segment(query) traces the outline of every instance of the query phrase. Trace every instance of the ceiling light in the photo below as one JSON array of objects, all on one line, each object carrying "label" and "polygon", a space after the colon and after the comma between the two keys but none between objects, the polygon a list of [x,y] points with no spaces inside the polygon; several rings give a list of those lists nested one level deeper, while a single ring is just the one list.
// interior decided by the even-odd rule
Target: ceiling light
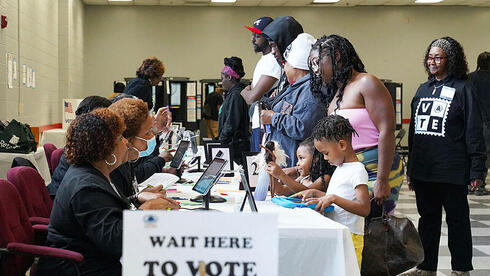
[{"label": "ceiling light", "polygon": [[339,0],[314,0],[313,3],[335,3],[341,1]]},{"label": "ceiling light", "polygon": [[211,0],[211,2],[218,3],[233,3],[237,1],[235,0]]},{"label": "ceiling light", "polygon": [[436,3],[444,1],[445,0],[415,0],[415,3],[425,3],[423,4],[428,3]]},{"label": "ceiling light", "polygon": [[134,0],[108,0],[108,2],[131,2]]}]

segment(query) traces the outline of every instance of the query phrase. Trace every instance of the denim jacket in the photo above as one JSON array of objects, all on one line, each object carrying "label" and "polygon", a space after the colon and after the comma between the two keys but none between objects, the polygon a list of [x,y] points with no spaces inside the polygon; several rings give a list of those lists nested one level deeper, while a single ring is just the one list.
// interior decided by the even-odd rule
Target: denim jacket
[{"label": "denim jacket", "polygon": [[311,135],[314,127],[318,121],[326,115],[326,110],[319,100],[314,97],[310,90],[310,77],[309,74],[289,86],[287,90],[275,98],[272,107],[274,114],[272,118],[271,131],[271,135],[269,135],[268,140],[273,140],[279,143],[288,156],[287,163],[288,167],[292,167],[296,165],[297,161],[296,151],[300,143]]}]

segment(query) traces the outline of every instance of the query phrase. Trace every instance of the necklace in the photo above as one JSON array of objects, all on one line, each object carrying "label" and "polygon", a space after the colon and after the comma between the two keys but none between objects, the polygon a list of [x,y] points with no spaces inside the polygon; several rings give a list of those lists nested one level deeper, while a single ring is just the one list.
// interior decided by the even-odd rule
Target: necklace
[{"label": "necklace", "polygon": [[445,84],[440,84],[442,85],[436,86],[434,84],[434,90],[433,88],[432,95],[436,94],[435,93],[437,88],[441,87]]}]

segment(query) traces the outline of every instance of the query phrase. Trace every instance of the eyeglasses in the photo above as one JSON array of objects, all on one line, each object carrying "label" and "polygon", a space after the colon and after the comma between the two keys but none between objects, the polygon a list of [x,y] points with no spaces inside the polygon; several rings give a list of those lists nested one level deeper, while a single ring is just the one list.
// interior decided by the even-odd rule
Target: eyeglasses
[{"label": "eyeglasses", "polygon": [[448,58],[446,57],[430,57],[430,55],[427,59],[427,63],[431,63],[433,60],[436,64],[440,64],[442,60]]}]

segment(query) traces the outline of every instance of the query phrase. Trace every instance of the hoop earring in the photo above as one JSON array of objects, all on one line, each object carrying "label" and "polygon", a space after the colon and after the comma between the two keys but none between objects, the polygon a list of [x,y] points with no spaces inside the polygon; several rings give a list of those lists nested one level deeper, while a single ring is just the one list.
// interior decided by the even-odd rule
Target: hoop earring
[{"label": "hoop earring", "polygon": [[113,162],[109,162],[106,160],[104,160],[107,165],[109,166],[113,166],[115,165],[117,161],[117,156],[116,158],[115,154],[111,153],[113,154],[111,154],[114,159],[114,160]]}]

